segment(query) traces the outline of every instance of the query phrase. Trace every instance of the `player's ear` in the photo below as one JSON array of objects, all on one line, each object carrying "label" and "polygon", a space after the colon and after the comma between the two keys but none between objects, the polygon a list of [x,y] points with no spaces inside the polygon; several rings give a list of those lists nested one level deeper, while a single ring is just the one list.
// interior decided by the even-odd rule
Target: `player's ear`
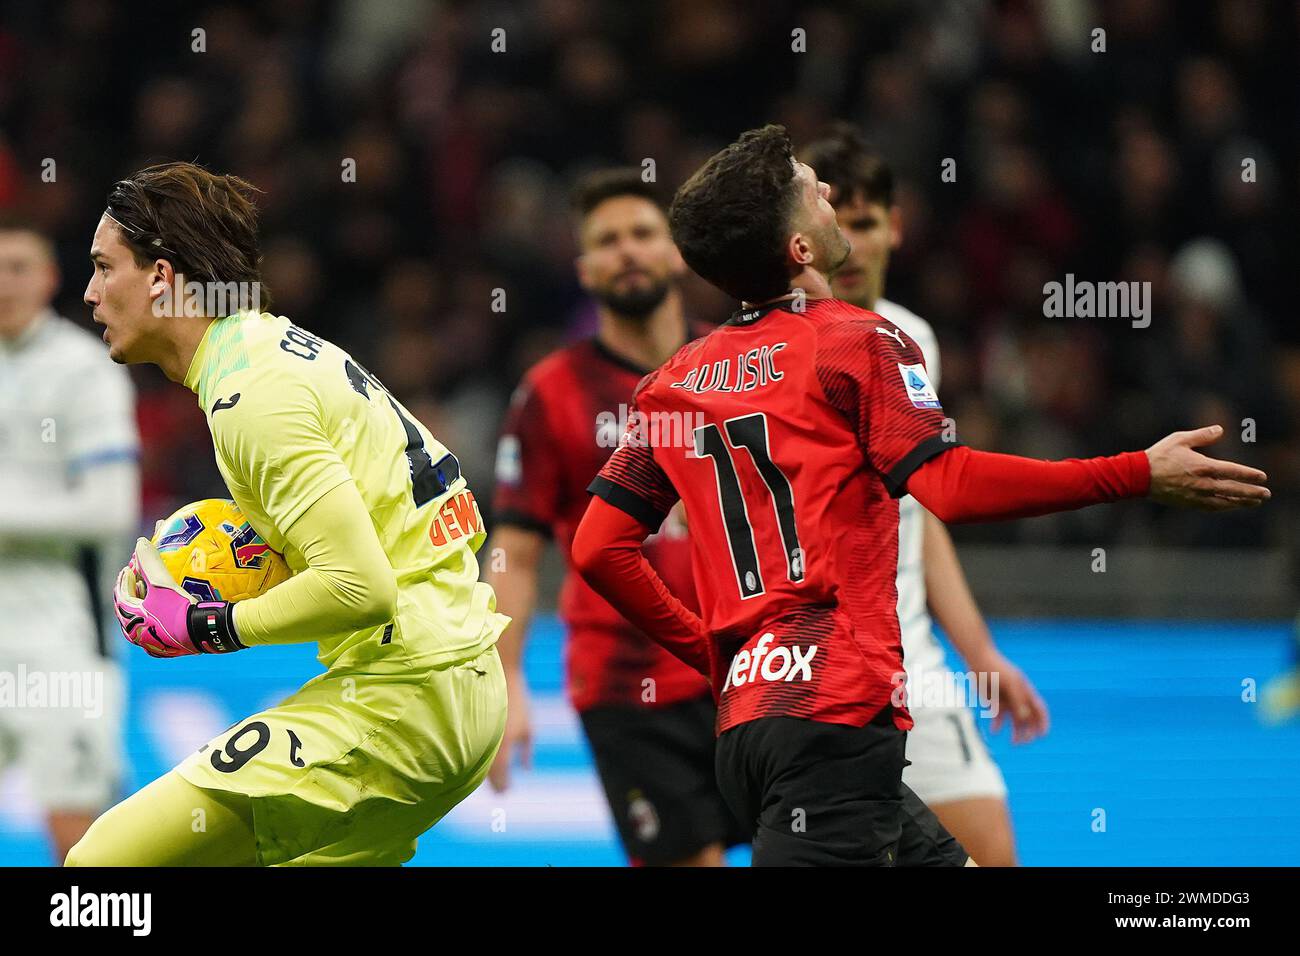
[{"label": "player's ear", "polygon": [[787,254],[793,264],[801,269],[810,264],[814,258],[813,248],[807,237],[802,232],[795,232],[787,242]]},{"label": "player's ear", "polygon": [[150,297],[155,300],[163,295],[176,279],[176,273],[171,263],[165,259],[157,259],[153,264],[150,280]]},{"label": "player's ear", "polygon": [[175,274],[168,260],[156,260],[152,268],[149,278],[149,297],[152,308],[155,314],[172,314],[176,300],[171,290]]},{"label": "player's ear", "polygon": [[46,299],[51,299],[56,295],[61,284],[61,271],[56,261],[51,259],[44,264],[43,272],[43,292]]},{"label": "player's ear", "polygon": [[576,274],[580,287],[585,290],[589,290],[591,285],[587,258],[585,254],[579,254],[574,261]]},{"label": "player's ear", "polygon": [[671,248],[670,259],[670,270],[672,275],[677,276],[684,275],[687,271],[687,267],[681,254],[680,250],[675,243],[670,243]]},{"label": "player's ear", "polygon": [[901,245],[903,236],[901,210],[896,204],[888,209],[888,224],[890,240],[890,250],[897,250]]}]

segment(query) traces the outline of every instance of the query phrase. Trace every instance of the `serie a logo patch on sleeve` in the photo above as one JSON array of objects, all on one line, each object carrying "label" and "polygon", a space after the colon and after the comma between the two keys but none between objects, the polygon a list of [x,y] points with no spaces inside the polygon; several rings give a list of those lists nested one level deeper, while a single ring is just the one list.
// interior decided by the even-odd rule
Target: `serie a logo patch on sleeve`
[{"label": "serie a logo patch on sleeve", "polygon": [[516,435],[506,434],[500,437],[498,444],[495,462],[495,477],[498,482],[508,485],[517,485],[522,477],[522,466],[520,442]]},{"label": "serie a logo patch on sleeve", "polygon": [[910,365],[898,363],[900,374],[903,380],[908,398],[915,407],[926,409],[937,409],[942,407],[936,390],[929,378],[924,365],[920,364]]}]

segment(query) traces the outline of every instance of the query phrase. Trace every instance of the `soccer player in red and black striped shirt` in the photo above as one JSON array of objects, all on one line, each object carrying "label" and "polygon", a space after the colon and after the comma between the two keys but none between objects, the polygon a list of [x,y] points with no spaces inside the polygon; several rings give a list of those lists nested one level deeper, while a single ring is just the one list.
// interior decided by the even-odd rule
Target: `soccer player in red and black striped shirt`
[{"label": "soccer player in red and black striped shirt", "polygon": [[[671,232],[686,262],[705,279],[749,305],[708,336],[687,345],[641,383],[624,442],[591,485],[594,497],[573,541],[572,559],[583,576],[621,612],[710,679],[719,698],[717,761],[719,787],[742,821],[755,825],[754,864],[964,865],[967,855],[901,780],[909,713],[893,676],[903,671],[896,604],[898,497],[909,492],[943,522],[1018,518],[1147,494],[1166,503],[1224,511],[1267,500],[1264,473],[1194,452],[1222,433],[1218,426],[1170,435],[1149,449],[1105,458],[1049,462],[973,451],[955,441],[915,344],[881,316],[831,298],[828,278],[849,254],[824,182],[794,157],[784,128],[752,130],[707,161],[676,194],[670,214]],[[689,519],[699,616],[678,601],[640,554],[640,541],[680,499]],[[687,422],[690,441],[676,441],[674,424]]]},{"label": "soccer player in red and black striped shirt", "polygon": [[[685,267],[669,235],[666,214],[654,184],[644,182],[638,169],[615,169],[591,174],[574,194],[580,242],[579,279],[598,304],[598,334],[551,354],[528,371],[514,396],[499,442],[494,530],[487,553],[495,554],[489,579],[498,596],[498,609],[514,619],[498,645],[506,669],[510,704],[506,734],[489,779],[499,791],[507,786],[512,758],[528,760],[531,737],[528,692],[521,664],[523,644],[534,601],[539,560],[547,539],[554,539],[567,561],[571,540],[589,500],[586,488],[618,444],[637,382],[690,337],[676,282]],[[721,865],[725,846],[747,839],[717,790],[714,771],[714,705],[707,681],[630,623],[572,572],[563,581],[558,610],[568,632],[565,655],[568,697],[578,712],[625,849],[634,861],[651,865]],[[695,606],[689,547],[679,509],[666,509],[645,549],[653,566],[683,600]]]}]

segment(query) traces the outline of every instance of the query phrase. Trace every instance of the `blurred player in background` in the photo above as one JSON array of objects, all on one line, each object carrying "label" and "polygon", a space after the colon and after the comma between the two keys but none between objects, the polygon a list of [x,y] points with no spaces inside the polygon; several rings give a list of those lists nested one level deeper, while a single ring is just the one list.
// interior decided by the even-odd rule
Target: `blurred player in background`
[{"label": "blurred player in background", "polygon": [[[678,191],[670,210],[671,233],[689,267],[746,306],[714,332],[685,346],[639,386],[634,403],[639,413],[703,418],[691,443],[666,442],[636,420],[591,487],[594,496],[573,540],[573,561],[580,574],[632,621],[710,678],[719,695],[718,784],[739,818],[756,825],[754,865],[969,865],[968,855],[902,780],[906,734],[913,722],[894,682],[903,668],[896,585],[899,497],[909,492],[944,521],[1010,519],[1134,497],[1217,511],[1259,505],[1270,497],[1262,471],[1201,456],[1192,449],[1222,437],[1220,426],[1169,435],[1147,450],[1100,458],[1051,462],[974,451],[954,441],[918,348],[890,321],[831,297],[830,278],[851,253],[824,184],[809,165],[796,161],[783,127],[751,130],[707,161]],[[641,554],[641,543],[678,501],[684,501],[691,526],[693,568],[702,617],[676,600]]]},{"label": "blurred player in background", "polygon": [[88,675],[85,690],[103,696],[96,716],[73,706],[0,707],[0,764],[15,756],[27,767],[35,798],[44,811],[57,858],[61,860],[98,814],[116,798],[119,783],[122,685],[120,669],[107,648],[105,572],[122,564],[139,521],[138,441],[134,411],[134,391],[128,373],[108,360],[96,338],[49,308],[60,282],[51,242],[31,224],[17,219],[0,220],[0,670],[20,681],[20,675]]},{"label": "blurred player in background", "polygon": [[[532,732],[522,658],[527,629],[535,604],[539,563],[548,538],[557,541],[568,566],[573,535],[589,500],[587,487],[616,446],[636,383],[684,344],[691,335],[676,282],[685,267],[669,235],[666,215],[654,183],[644,183],[637,168],[592,173],[576,190],[580,283],[597,302],[599,325],[596,335],[553,353],[530,370],[515,393],[499,443],[494,528],[489,554],[501,549],[501,570],[493,560],[489,577],[502,609],[513,621],[499,642],[511,698],[505,740],[490,776],[495,787],[505,790],[514,752],[527,764]],[[568,697],[578,712],[624,847],[632,861],[648,865],[722,865],[724,847],[743,840],[715,784],[713,729],[716,712],[706,680],[631,625],[569,568],[562,586],[559,612],[567,629],[566,670]],[[679,509],[670,512],[645,545],[649,559],[678,595],[693,605],[694,595],[685,525]]]},{"label": "blurred player in background", "polygon": [[[998,673],[998,715],[993,722],[996,730],[1009,715],[1017,743],[1031,740],[1048,730],[1048,710],[1028,679],[1000,654],[972,596],[947,528],[908,494],[899,499],[898,609],[906,669],[918,680],[949,673],[943,649],[933,632],[931,613],[973,673]],[[901,214],[895,203],[893,172],[883,159],[869,151],[856,129],[838,124],[823,138],[808,146],[800,155],[828,185],[840,228],[852,245],[847,259],[830,281],[834,297],[883,316],[904,331],[921,350],[931,382],[940,388],[940,354],[934,331],[925,320],[883,296],[890,254],[902,239]],[[981,866],[1015,865],[1016,856],[1003,776],[989,754],[968,706],[922,705],[914,693],[911,711],[915,723],[907,738],[908,765],[902,778]]]},{"label": "blurred player in background", "polygon": [[[156,657],[235,652],[255,645],[316,642],[325,671],[279,704],[218,735],[172,770],[102,816],[67,856],[69,865],[398,865],[414,855],[417,837],[478,786],[494,758],[505,724],[505,681],[494,645],[506,622],[478,571],[475,553],[486,533],[456,459],[346,352],[279,317],[247,308],[261,300],[257,212],[249,183],[183,162],[148,168],[114,186],[92,241],[94,271],[85,293],[115,362],[157,364],[170,379],[195,391],[209,423],[218,465],[232,497],[267,544],[284,555],[295,575],[263,594],[237,603],[199,601],[175,585],[150,542],[141,538],[114,591],[115,610],[128,638]],[[201,810],[205,826],[196,833],[195,810]]]}]

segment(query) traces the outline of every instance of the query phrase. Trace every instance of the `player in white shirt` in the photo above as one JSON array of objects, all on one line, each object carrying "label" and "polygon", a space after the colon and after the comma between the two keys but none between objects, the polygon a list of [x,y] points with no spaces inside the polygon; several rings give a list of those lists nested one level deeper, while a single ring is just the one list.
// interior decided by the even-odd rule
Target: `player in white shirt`
[{"label": "player in white shirt", "polygon": [[107,600],[116,569],[126,560],[139,519],[138,441],[134,413],[134,391],[127,373],[108,359],[97,337],[54,313],[50,307],[60,280],[50,241],[25,221],[0,219],[0,774],[24,768],[32,796],[46,816],[54,855],[61,860],[99,814],[118,797],[123,686],[120,671],[108,652],[112,612]]},{"label": "player in white shirt", "polygon": [[[1003,778],[976,728],[969,701],[939,691],[949,670],[944,651],[933,633],[932,614],[973,673],[997,674],[995,731],[1009,717],[1015,742],[1027,742],[1047,731],[1048,709],[1026,677],[998,651],[968,587],[947,528],[909,495],[900,499],[898,606],[909,692],[908,705],[916,724],[908,735],[904,782],[921,798],[980,866],[1015,865],[1016,855]],[[799,154],[830,187],[840,229],[851,241],[850,257],[832,279],[834,296],[880,314],[904,330],[921,348],[931,380],[940,386],[940,356],[934,332],[921,317],[882,297],[889,255],[901,242],[901,215],[894,203],[893,174],[882,160],[870,152],[852,128],[840,126]],[[964,688],[971,684],[948,683],[948,687]]]}]

